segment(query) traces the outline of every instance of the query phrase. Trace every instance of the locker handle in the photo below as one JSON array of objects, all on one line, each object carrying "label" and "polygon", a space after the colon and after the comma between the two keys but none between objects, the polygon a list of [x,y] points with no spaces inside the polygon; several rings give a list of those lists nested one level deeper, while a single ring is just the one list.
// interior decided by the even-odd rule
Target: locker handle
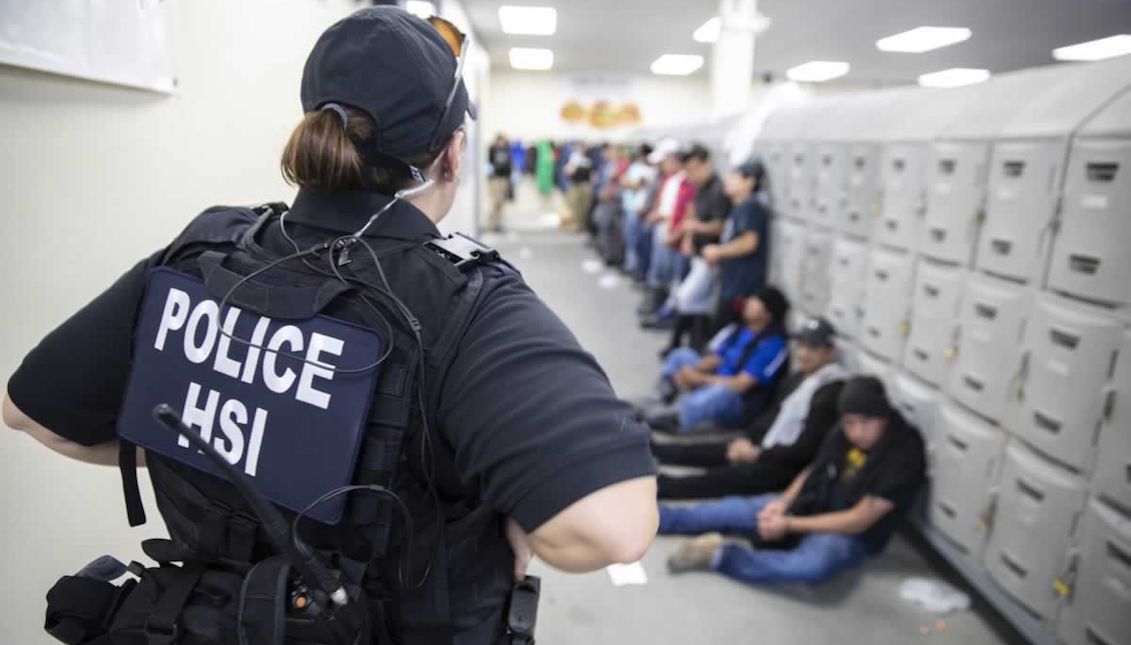
[{"label": "locker handle", "polygon": [[1085,626],[1085,645],[1114,645],[1114,643],[1098,635],[1091,626]]},{"label": "locker handle", "polygon": [[1034,423],[1040,428],[1054,434],[1058,434],[1062,428],[1062,423],[1038,411],[1033,411],[1033,417]]},{"label": "locker handle", "polygon": [[1079,343],[1080,339],[1079,335],[1074,334],[1058,329],[1050,328],[1049,333],[1050,339],[1054,344],[1070,350],[1075,350]]},{"label": "locker handle", "polygon": [[861,156],[857,156],[854,160],[854,165],[856,169],[863,169],[866,164],[866,159]]},{"label": "locker handle", "polygon": [[926,284],[922,287],[924,292],[928,297],[934,298],[938,296],[940,292],[939,288],[933,285]]},{"label": "locker handle", "polygon": [[874,338],[878,338],[883,334],[878,328],[870,325],[867,329],[868,334]]},{"label": "locker handle", "polygon": [[827,154],[822,156],[822,164],[825,166],[830,166],[832,163],[832,156]]},{"label": "locker handle", "polygon": [[947,439],[950,444],[961,451],[965,452],[969,448],[968,443],[952,435],[948,435]]},{"label": "locker handle", "polygon": [[1025,166],[1025,162],[1021,161],[1003,161],[1003,172],[1005,176],[1014,178],[1022,176]]},{"label": "locker handle", "polygon": [[1012,242],[1000,239],[993,239],[991,242],[991,247],[993,251],[1001,255],[1006,255],[1010,253],[1012,246]]},{"label": "locker handle", "polygon": [[1069,267],[1071,271],[1088,275],[1095,275],[1101,263],[1100,259],[1092,256],[1088,256],[1077,254],[1071,254],[1069,257]]},{"label": "locker handle", "polygon": [[939,173],[943,175],[953,175],[956,167],[956,160],[952,159],[941,159],[938,165]]},{"label": "locker handle", "polygon": [[926,362],[929,358],[929,353],[921,348],[915,346],[912,350],[913,357],[922,362]]},{"label": "locker handle", "polygon": [[1119,164],[1114,162],[1093,162],[1086,165],[1086,171],[1087,177],[1090,181],[1107,183],[1113,181],[1119,168]]},{"label": "locker handle", "polygon": [[1107,554],[1109,559],[1117,562],[1125,568],[1131,571],[1131,555],[1122,549],[1120,546],[1109,541],[1107,544]]},{"label": "locker handle", "polygon": [[997,315],[997,308],[989,305],[979,303],[975,305],[975,313],[980,317],[991,321],[995,319]]},{"label": "locker handle", "polygon": [[885,225],[889,230],[894,231],[898,228],[898,220],[892,219],[885,219]]},{"label": "locker handle", "polygon": [[949,504],[945,502],[940,501],[936,505],[943,514],[952,519],[956,518],[957,512],[955,508]]},{"label": "locker handle", "polygon": [[873,273],[876,278],[880,280],[885,281],[889,278],[889,272],[885,270],[875,270]]},{"label": "locker handle", "polygon": [[1028,574],[1028,569],[1019,563],[1011,556],[1003,552],[999,554],[999,558],[1004,565],[1020,578],[1026,578]]},{"label": "locker handle", "polygon": [[849,213],[849,220],[854,223],[859,221],[860,219],[860,214],[854,211]]},{"label": "locker handle", "polygon": [[932,241],[939,243],[944,242],[947,236],[947,232],[945,228],[941,227],[931,227],[929,231]]},{"label": "locker handle", "polygon": [[892,160],[892,165],[893,169],[897,172],[902,173],[905,168],[906,164],[905,160],[901,158],[896,158]]},{"label": "locker handle", "polygon": [[963,377],[963,381],[966,386],[973,390],[977,392],[981,392],[984,388],[984,383],[981,381],[973,377],[967,375]]},{"label": "locker handle", "polygon": [[1020,479],[1015,482],[1018,490],[1024,495],[1038,502],[1042,502],[1045,498],[1045,494],[1035,487]]}]

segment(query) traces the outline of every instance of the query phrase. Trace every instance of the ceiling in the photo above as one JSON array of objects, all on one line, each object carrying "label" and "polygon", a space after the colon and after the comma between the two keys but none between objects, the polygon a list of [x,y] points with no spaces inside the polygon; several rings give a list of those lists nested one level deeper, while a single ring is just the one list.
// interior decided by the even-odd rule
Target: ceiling
[{"label": "ceiling", "polygon": [[[999,72],[1053,63],[1052,48],[1131,31],[1131,0],[759,0],[759,11],[773,20],[768,30],[756,39],[755,73],[771,72],[780,77],[790,67],[814,59],[848,61],[852,67],[846,81],[885,83],[912,82],[919,74],[954,67],[977,67]],[[694,42],[690,34],[717,11],[719,0],[462,0],[478,35],[485,43],[495,66],[508,67],[507,52],[513,46],[548,47],[555,51],[555,70],[563,72],[649,73],[650,63],[662,53],[710,54],[711,45]],[[884,53],[875,49],[874,40],[922,25],[970,27],[974,32],[971,40],[923,54]],[[506,35],[500,29],[497,10],[502,3],[553,6],[558,9],[558,32],[550,37]]]}]

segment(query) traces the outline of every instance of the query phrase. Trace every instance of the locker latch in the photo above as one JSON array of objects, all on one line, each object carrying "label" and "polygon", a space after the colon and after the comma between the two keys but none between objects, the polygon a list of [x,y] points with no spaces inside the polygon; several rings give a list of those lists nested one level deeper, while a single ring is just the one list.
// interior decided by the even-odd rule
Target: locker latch
[{"label": "locker latch", "polygon": [[1072,598],[1078,570],[1079,558],[1079,552],[1073,551],[1069,553],[1067,565],[1063,573],[1056,578],[1053,584],[1054,591],[1061,600],[1066,601]]},{"label": "locker latch", "polygon": [[976,529],[979,533],[988,533],[993,527],[993,519],[996,512],[997,500],[997,493],[993,492],[990,496],[985,508],[981,514],[979,514]]}]

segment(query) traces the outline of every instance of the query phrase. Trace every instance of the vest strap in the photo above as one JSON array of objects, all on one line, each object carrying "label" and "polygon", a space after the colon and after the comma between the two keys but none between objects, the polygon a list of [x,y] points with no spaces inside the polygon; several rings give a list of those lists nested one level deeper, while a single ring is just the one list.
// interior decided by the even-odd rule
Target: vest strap
[{"label": "vest strap", "polygon": [[119,439],[119,465],[128,520],[131,527],[141,526],[147,522],[143,503],[141,498],[137,476],[137,446],[123,439]]}]

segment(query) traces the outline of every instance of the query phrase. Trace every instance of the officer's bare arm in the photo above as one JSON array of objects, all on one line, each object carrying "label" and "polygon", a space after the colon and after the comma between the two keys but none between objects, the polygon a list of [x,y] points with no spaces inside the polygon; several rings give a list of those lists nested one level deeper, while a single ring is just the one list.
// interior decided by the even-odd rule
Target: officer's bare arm
[{"label": "officer's bare arm", "polygon": [[566,508],[530,534],[530,545],[535,554],[549,565],[564,571],[575,573],[592,571],[614,563],[630,563],[641,559],[657,532],[659,519],[656,497],[656,479],[650,476],[621,482],[596,491]]},{"label": "officer's bare arm", "polygon": [[[111,441],[93,446],[85,446],[61,437],[24,414],[6,393],[3,402],[3,419],[5,424],[13,429],[25,432],[48,448],[62,455],[81,461],[98,465],[118,465],[119,450],[117,441]],[[139,453],[139,465],[144,465],[144,455]]]}]

